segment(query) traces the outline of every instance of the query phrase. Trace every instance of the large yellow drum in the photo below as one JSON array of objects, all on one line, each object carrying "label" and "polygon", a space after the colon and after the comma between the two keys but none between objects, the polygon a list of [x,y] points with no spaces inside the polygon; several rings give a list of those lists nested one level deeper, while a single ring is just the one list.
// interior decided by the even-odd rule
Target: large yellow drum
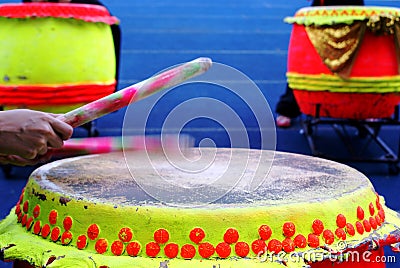
[{"label": "large yellow drum", "polygon": [[113,39],[110,25],[118,23],[117,19],[109,14],[106,8],[96,5],[49,3],[24,3],[20,4],[0,4],[0,56],[1,60],[0,69],[0,106],[15,107],[27,107],[36,109],[63,112],[105,96],[115,91],[115,84],[116,62]]},{"label": "large yellow drum", "polygon": [[328,7],[314,7],[302,8],[292,17],[285,20],[293,25],[289,47],[287,76],[290,87],[294,89],[294,94],[302,112],[306,115],[353,119],[384,118],[391,117],[400,101],[399,49],[400,31],[400,9],[387,7],[349,6],[332,6]]},{"label": "large yellow drum", "polygon": [[[43,166],[32,173],[22,195],[8,217],[0,223],[0,257],[6,260],[24,261],[35,267],[121,267],[152,268],[167,267],[184,268],[188,267],[199,268],[265,268],[302,267],[309,263],[314,268],[326,267],[357,268],[380,268],[386,265],[382,262],[376,262],[383,254],[383,246],[399,242],[399,216],[385,205],[384,199],[376,193],[369,180],[361,173],[347,166],[319,158],[293,154],[258,150],[210,148],[195,149],[185,151],[186,165],[182,165],[173,157],[167,157],[159,152],[150,153],[142,151],[96,155],[61,160]],[[203,197],[215,193],[218,198],[202,203],[198,203]],[[249,187],[257,180],[260,187]],[[174,205],[167,203],[171,200],[175,200]],[[272,167],[268,164],[273,159]]]}]

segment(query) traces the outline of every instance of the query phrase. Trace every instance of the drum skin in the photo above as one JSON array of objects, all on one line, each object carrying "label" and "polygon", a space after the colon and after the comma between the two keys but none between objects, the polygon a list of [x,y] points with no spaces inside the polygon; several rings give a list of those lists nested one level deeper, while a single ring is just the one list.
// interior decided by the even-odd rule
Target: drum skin
[{"label": "drum skin", "polygon": [[[311,41],[306,30],[307,25],[294,23],[289,44],[288,59],[288,67],[289,85],[293,88],[296,99],[302,112],[307,115],[352,119],[387,118],[392,116],[395,110],[395,106],[400,102],[400,96],[397,90],[397,86],[399,75],[395,35],[385,34],[376,34],[367,29],[361,40],[348,77],[344,78],[333,72],[326,66]],[[315,80],[301,88],[298,87],[298,83],[292,85],[290,75],[294,74],[299,77],[310,77]],[[333,84],[325,79],[334,79]],[[318,25],[318,27],[330,27],[326,25]],[[375,81],[381,83],[377,88]],[[338,20],[336,15],[332,20]]]},{"label": "drum skin", "polygon": [[[116,62],[113,41],[110,24],[100,21],[104,18],[112,18],[105,8],[92,5],[72,4],[72,8],[62,4],[42,3],[11,4],[0,5],[0,57],[2,61],[0,68],[0,105],[11,108],[26,107],[42,110],[47,110],[59,112],[68,111],[72,108],[87,103],[105,96],[115,91],[115,83]],[[37,17],[33,16],[36,11],[41,15]]]}]

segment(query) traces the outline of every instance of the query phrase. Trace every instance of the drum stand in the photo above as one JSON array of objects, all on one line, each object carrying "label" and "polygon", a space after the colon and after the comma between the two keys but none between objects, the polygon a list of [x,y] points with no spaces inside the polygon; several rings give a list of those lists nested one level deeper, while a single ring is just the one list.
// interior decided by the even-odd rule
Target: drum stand
[{"label": "drum stand", "polygon": [[[390,174],[397,175],[400,171],[399,163],[400,161],[400,138],[398,141],[398,148],[396,154],[379,135],[383,126],[400,126],[399,115],[399,107],[395,106],[395,112],[393,118],[381,119],[368,119],[364,120],[346,119],[339,119],[320,117],[320,104],[316,104],[315,116],[308,115],[302,119],[302,128],[301,133],[306,136],[312,155],[340,162],[352,162],[387,163],[389,168],[388,170]],[[345,157],[340,157],[335,154],[327,154],[319,150],[316,145],[317,132],[318,127],[323,125],[330,126],[343,143],[348,153]],[[366,149],[375,144],[382,153],[380,156],[370,156]],[[350,126],[356,129],[356,138],[363,140],[361,146],[357,146],[354,141],[354,136],[348,130]]]}]

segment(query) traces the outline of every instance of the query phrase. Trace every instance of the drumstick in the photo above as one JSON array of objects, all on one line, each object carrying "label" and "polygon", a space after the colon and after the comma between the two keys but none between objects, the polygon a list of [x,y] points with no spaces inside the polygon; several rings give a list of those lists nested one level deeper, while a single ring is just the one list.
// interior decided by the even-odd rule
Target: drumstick
[{"label": "drumstick", "polygon": [[187,135],[174,135],[170,134],[165,136],[128,136],[120,137],[116,136],[100,137],[75,138],[65,141],[63,147],[58,149],[51,149],[51,153],[53,157],[59,158],[92,154],[100,154],[113,152],[132,151],[138,151],[142,150],[151,151],[158,151],[164,149],[172,150],[176,149],[189,148],[194,146],[194,139]]},{"label": "drumstick", "polygon": [[73,127],[77,127],[105,115],[122,108],[132,103],[140,100],[161,90],[175,86],[193,77],[201,74],[208,70],[212,64],[211,58],[199,58],[183,64],[154,76],[109,95],[80,107],[64,114],[57,118],[69,124]]}]

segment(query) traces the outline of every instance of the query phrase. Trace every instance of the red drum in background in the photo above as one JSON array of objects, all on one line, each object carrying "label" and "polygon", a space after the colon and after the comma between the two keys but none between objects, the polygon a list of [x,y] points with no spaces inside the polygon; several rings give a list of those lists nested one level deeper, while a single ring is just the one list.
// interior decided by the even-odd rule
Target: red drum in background
[{"label": "red drum in background", "polygon": [[293,90],[302,113],[313,116],[353,119],[387,118],[392,116],[400,100],[400,88],[398,39],[400,26],[398,21],[400,9],[383,7],[346,6],[312,7],[300,9],[294,17],[286,18],[286,22],[293,23],[292,31],[288,54],[288,70],[287,74],[289,85]]}]

